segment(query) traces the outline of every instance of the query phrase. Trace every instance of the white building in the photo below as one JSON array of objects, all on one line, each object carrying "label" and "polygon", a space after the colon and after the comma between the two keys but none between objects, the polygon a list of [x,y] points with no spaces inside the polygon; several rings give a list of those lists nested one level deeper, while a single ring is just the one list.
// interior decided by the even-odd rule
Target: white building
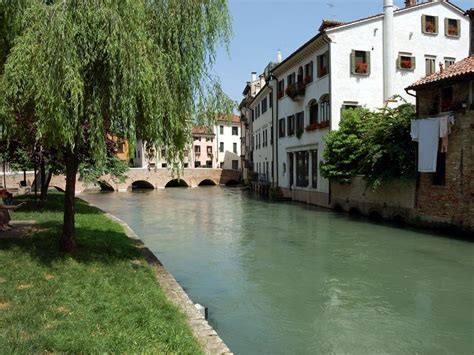
[{"label": "white building", "polygon": [[217,156],[218,167],[224,169],[241,170],[241,129],[240,116],[233,115],[229,118],[219,118],[215,127],[214,126],[214,131],[216,138],[218,151]]},{"label": "white building", "polygon": [[274,174],[273,145],[274,141],[273,120],[273,92],[269,86],[265,85],[257,94],[250,103],[248,107],[252,110],[251,127],[252,133],[251,137],[253,166],[253,172],[259,174],[253,177],[260,182],[273,184],[274,180]]},{"label": "white building", "polygon": [[468,55],[470,26],[463,10],[449,2],[437,1],[412,4],[416,1],[406,1],[407,7],[395,10],[391,0],[385,0],[384,13],[348,23],[324,21],[318,34],[274,68],[269,78],[271,87],[275,93],[273,106],[278,116],[274,118],[274,134],[276,141],[274,159],[277,172],[277,184],[285,195],[297,200],[325,206],[329,203],[330,193],[328,181],[320,176],[319,165],[325,147],[323,137],[330,131],[338,128],[342,110],[357,106],[365,106],[371,109],[382,108],[387,99],[397,93],[413,104],[416,100],[404,92],[404,88],[437,68],[441,64],[447,66]]}]

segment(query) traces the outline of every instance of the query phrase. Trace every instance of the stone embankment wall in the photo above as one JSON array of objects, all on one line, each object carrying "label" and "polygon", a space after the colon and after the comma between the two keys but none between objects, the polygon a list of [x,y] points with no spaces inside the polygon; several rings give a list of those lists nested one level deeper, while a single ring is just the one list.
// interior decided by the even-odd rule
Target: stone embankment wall
[{"label": "stone embankment wall", "polygon": [[355,177],[350,184],[345,184],[331,183],[331,200],[330,207],[352,213],[356,213],[379,218],[398,221],[412,219],[414,215],[415,195],[416,187],[414,182],[401,182],[395,181],[389,184],[383,185],[374,191],[367,187],[363,177]]}]

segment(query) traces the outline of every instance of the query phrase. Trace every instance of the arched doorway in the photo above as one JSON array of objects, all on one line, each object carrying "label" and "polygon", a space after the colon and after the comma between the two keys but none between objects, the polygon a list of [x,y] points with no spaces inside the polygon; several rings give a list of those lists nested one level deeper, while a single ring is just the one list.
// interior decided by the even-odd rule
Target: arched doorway
[{"label": "arched doorway", "polygon": [[210,179],[206,179],[202,181],[197,185],[200,186],[214,186],[218,185],[212,180]]},{"label": "arched doorway", "polygon": [[189,185],[182,179],[172,179],[174,180],[170,180],[165,186],[165,188],[169,188],[184,187],[189,187]]},{"label": "arched doorway", "polygon": [[132,190],[153,190],[154,188],[154,187],[150,182],[143,180],[137,180],[132,183]]}]

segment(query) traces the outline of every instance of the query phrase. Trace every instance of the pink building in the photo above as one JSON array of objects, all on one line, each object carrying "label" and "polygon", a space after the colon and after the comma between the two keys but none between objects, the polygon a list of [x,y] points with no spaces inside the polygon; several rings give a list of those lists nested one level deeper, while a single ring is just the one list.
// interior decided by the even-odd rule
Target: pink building
[{"label": "pink building", "polygon": [[214,132],[210,127],[204,126],[195,126],[192,130],[193,140],[194,168],[217,168],[217,162],[215,154],[217,150],[217,146]]}]

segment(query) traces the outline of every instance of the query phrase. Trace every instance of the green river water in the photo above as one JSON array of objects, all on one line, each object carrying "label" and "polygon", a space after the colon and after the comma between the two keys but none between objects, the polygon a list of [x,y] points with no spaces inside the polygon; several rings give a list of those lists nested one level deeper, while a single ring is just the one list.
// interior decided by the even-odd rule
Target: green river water
[{"label": "green river water", "polygon": [[209,322],[235,354],[316,354],[320,353],[381,354],[474,354],[474,243],[425,232],[372,223],[364,219],[354,219],[344,214],[297,204],[273,204],[249,197],[238,189],[207,187],[190,189],[170,189],[142,192],[85,194],[81,196],[127,222],[174,276],[194,301],[209,307]]}]

